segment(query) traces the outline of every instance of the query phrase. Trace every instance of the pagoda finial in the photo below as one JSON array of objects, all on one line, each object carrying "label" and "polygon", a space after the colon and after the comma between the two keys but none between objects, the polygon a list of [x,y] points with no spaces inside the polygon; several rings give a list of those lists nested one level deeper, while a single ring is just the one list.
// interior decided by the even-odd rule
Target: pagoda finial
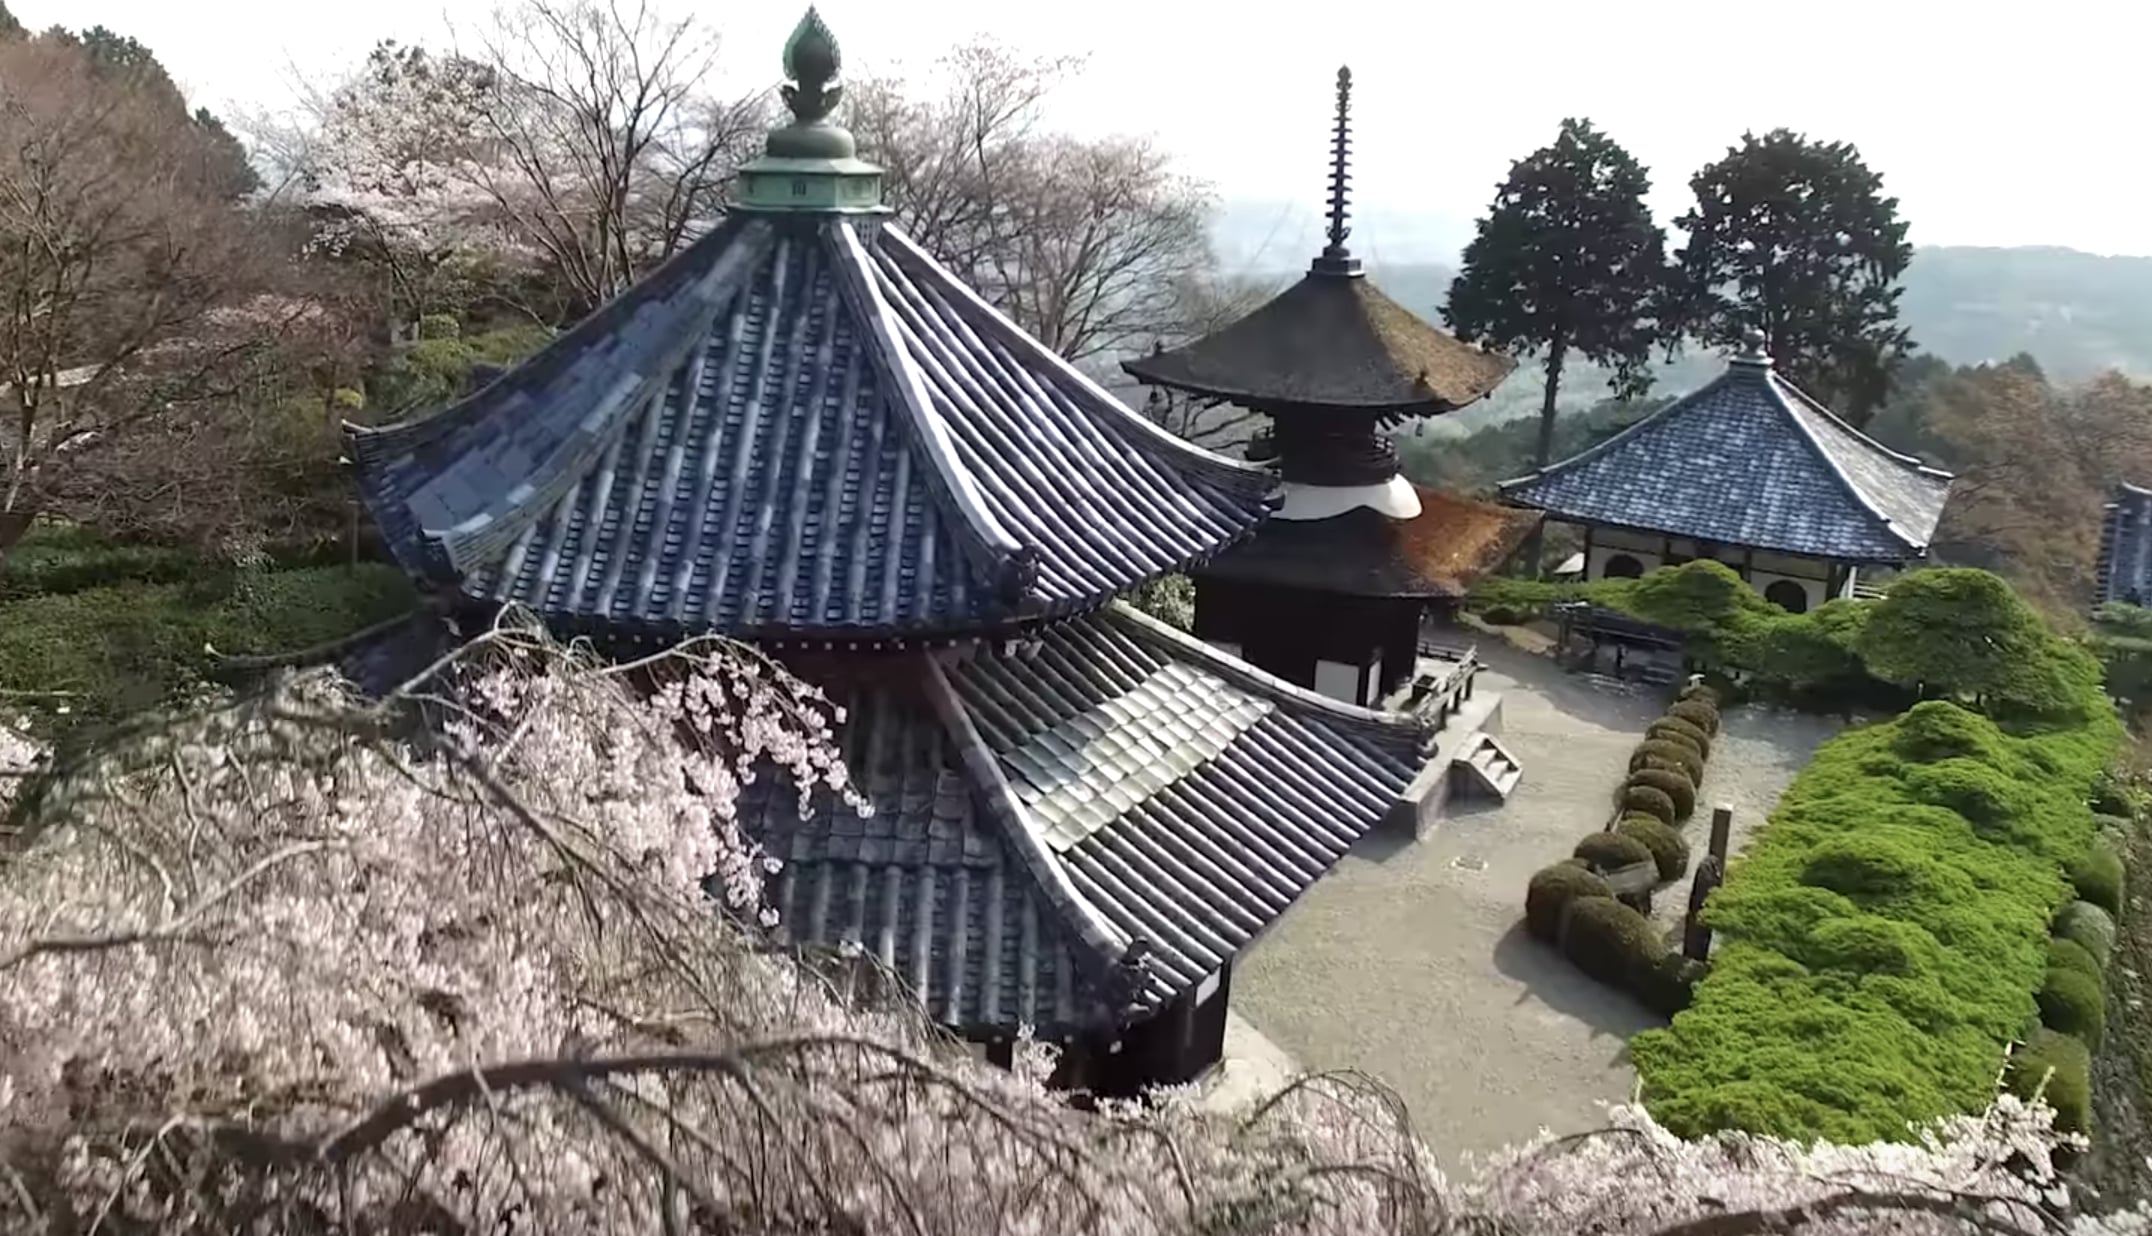
[{"label": "pagoda finial", "polygon": [[1752,325],[1742,331],[1742,349],[1730,359],[1733,364],[1752,367],[1769,368],[1773,366],[1773,359],[1768,348],[1768,340],[1765,332]]},{"label": "pagoda finial", "polygon": [[782,65],[785,75],[793,83],[782,87],[781,95],[799,123],[810,124],[827,119],[841,98],[843,86],[834,83],[841,69],[841,52],[834,35],[811,4],[783,47]]},{"label": "pagoda finial", "polygon": [[1351,233],[1347,223],[1350,214],[1349,203],[1350,102],[1352,79],[1350,67],[1340,67],[1337,75],[1336,104],[1328,203],[1327,245],[1311,268],[1316,273],[1339,275],[1357,275],[1361,273],[1360,262],[1351,256],[1344,243]]},{"label": "pagoda finial", "polygon": [[765,156],[740,168],[738,208],[756,211],[886,213],[881,201],[881,169],[858,159],[854,135],[831,119],[844,91],[838,80],[842,64],[838,42],[813,5],[809,7],[785,43],[782,55],[783,72],[791,80],[780,91],[793,120],[769,133],[765,143]]}]

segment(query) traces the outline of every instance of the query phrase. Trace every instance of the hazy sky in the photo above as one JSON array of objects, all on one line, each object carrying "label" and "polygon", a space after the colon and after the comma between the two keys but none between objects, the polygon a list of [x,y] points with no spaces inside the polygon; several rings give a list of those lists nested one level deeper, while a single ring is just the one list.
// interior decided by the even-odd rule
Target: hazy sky
[{"label": "hazy sky", "polygon": [[[1434,236],[1461,237],[1512,160],[1550,139],[1563,115],[1586,114],[1652,168],[1663,218],[1683,208],[1687,176],[1748,129],[1782,126],[1856,143],[1900,200],[1917,244],[2066,245],[2102,253],[2152,254],[2152,177],[2146,174],[2148,4],[2062,0],[1990,8],[1903,0],[1797,0],[1744,4],[1625,0],[1546,0],[1527,6],[1329,0],[1301,5],[1189,0],[1096,0],[1043,4],[1009,0],[828,0],[821,7],[854,70],[930,63],[940,48],[970,32],[987,32],[1026,50],[1087,54],[1087,69],[1057,97],[1057,119],[1073,128],[1153,133],[1226,197],[1320,202],[1335,68],[1345,62],[1355,70],[1356,197],[1372,214],[1359,239],[1377,246],[1418,218]],[[103,24],[148,44],[196,100],[218,110],[272,105],[289,96],[294,72],[329,81],[383,37],[419,42],[484,18],[491,0],[370,0],[305,8],[286,0],[7,0],[28,26]],[[725,67],[742,90],[777,79],[778,50],[803,5],[652,0],[667,11],[696,13],[725,35]],[[1310,244],[1290,224],[1281,244]]]}]

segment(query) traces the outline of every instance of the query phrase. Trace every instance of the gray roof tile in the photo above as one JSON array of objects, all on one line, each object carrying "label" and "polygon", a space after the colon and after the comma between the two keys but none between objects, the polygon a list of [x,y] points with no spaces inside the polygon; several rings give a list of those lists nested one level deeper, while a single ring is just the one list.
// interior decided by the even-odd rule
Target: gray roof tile
[{"label": "gray roof tile", "polygon": [[1274,482],[1265,473],[1198,450],[1150,426],[998,315],[892,227],[833,217],[798,226],[743,216],[732,220],[522,366],[461,403],[415,423],[350,431],[363,491],[390,546],[408,568],[455,584],[475,600],[524,602],[566,630],[848,637],[974,631],[1093,608],[1137,581],[1203,561],[1255,528]]},{"label": "gray roof tile", "polygon": [[1852,429],[1764,363],[1736,358],[1718,379],[1577,456],[1500,486],[1503,498],[1565,520],[1619,526],[1791,553],[1861,562],[1905,562],[1926,555],[1950,487],[1951,475],[1897,454]]},{"label": "gray roof tile", "polygon": [[[864,822],[826,792],[799,818],[796,791],[774,770],[748,784],[740,801],[741,825],[785,865],[770,886],[784,931],[798,943],[875,946],[856,924],[894,922],[894,970],[939,1020],[964,1031],[1031,1024],[1050,1034],[1140,1015],[1191,987],[1245,945],[1386,815],[1419,768],[1420,733],[1408,722],[1379,720],[1314,699],[1118,607],[1047,630],[1036,655],[983,653],[948,671],[948,683],[1009,788],[1005,814],[965,770],[960,739],[913,690],[883,685],[850,694],[843,746],[848,768],[875,808]],[[1150,948],[1145,970],[1125,979],[1116,970],[1120,950],[1139,936]],[[964,795],[907,796],[905,787],[955,785]],[[1111,707],[1126,718],[1115,729],[1084,726]],[[1191,717],[1201,738],[1176,739],[1175,715]],[[1101,670],[1081,678],[1055,669],[1077,663]]]}]

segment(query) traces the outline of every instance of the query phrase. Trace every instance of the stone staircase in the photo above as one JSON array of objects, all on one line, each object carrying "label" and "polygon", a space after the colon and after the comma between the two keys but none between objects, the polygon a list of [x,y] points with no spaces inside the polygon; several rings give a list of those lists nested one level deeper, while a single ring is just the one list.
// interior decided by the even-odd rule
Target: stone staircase
[{"label": "stone staircase", "polygon": [[1501,801],[1505,801],[1521,780],[1523,772],[1520,762],[1492,735],[1481,732],[1468,741],[1454,759],[1453,767],[1465,775],[1469,784]]}]

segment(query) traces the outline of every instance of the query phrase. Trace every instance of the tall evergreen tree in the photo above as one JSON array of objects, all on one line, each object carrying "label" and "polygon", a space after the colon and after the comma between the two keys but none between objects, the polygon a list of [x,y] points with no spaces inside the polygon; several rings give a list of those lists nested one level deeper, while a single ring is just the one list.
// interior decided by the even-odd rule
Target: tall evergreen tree
[{"label": "tall evergreen tree", "polygon": [[1745,134],[1741,144],[1691,178],[1696,206],[1676,223],[1689,237],[1680,259],[1684,277],[1685,324],[1690,335],[1712,346],[1733,346],[1750,327],[1762,330],[1776,364],[1813,395],[1856,423],[1862,423],[1888,396],[1894,372],[1915,347],[1908,331],[1897,324],[1900,279],[1913,253],[1896,199],[1884,195],[1882,177],[1865,164],[1852,144],[1813,142],[1784,128],[1763,135]]},{"label": "tall evergreen tree", "polygon": [[[1534,463],[1540,468],[1550,463],[1561,380],[1574,356],[1612,370],[1616,398],[1638,398],[1651,386],[1650,353],[1663,336],[1658,316],[1666,286],[1665,239],[1644,201],[1650,186],[1647,170],[1626,150],[1583,119],[1564,119],[1555,142],[1514,163],[1469,246],[1442,312],[1447,325],[1461,338],[1507,352],[1540,358],[1545,379]],[[1541,544],[1536,534],[1525,555],[1536,572]]]}]

